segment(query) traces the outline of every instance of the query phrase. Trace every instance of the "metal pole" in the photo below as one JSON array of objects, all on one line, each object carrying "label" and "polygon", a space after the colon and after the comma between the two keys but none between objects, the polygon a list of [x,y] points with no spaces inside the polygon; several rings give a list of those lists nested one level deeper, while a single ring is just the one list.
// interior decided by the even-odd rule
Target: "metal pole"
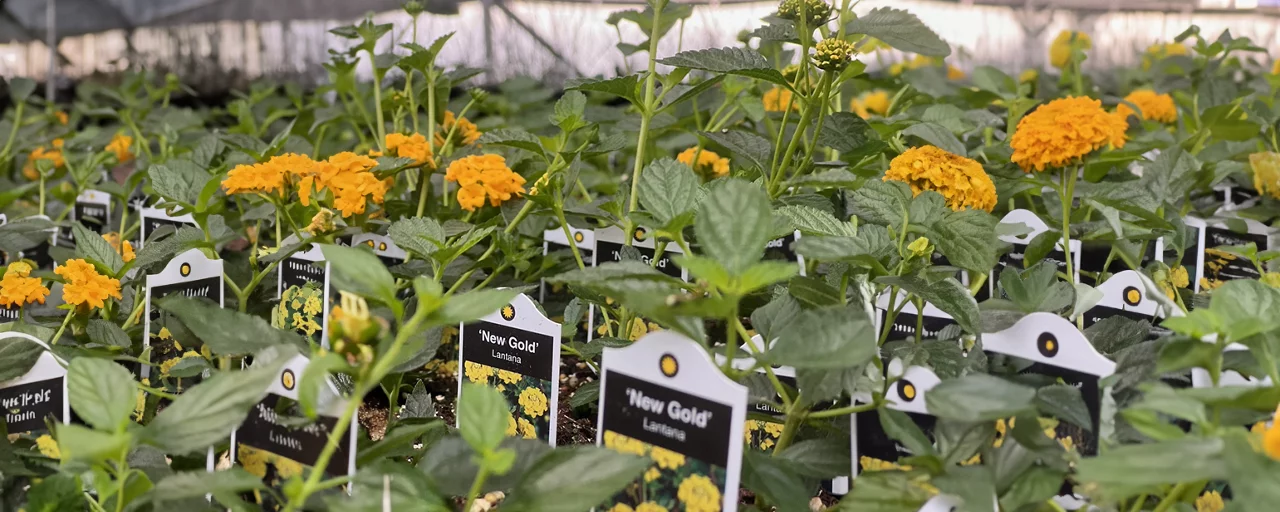
[{"label": "metal pole", "polygon": [[48,72],[46,78],[46,101],[53,102],[54,98],[54,84],[56,75],[58,60],[56,26],[56,0],[47,0],[46,7],[46,44],[48,48]]},{"label": "metal pole", "polygon": [[482,0],[485,50],[485,67],[488,71],[488,80],[492,83],[496,83],[496,66],[494,62],[493,39],[493,21],[491,13],[492,5],[492,0]]}]

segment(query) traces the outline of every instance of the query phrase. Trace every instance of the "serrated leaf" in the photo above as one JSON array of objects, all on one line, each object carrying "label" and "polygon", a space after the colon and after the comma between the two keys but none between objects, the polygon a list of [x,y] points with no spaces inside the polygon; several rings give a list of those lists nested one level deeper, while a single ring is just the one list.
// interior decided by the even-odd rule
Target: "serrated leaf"
[{"label": "serrated leaf", "polygon": [[722,263],[730,275],[738,275],[763,257],[765,246],[769,240],[772,221],[772,211],[768,196],[759,186],[741,180],[731,179],[714,188],[702,202],[695,220],[695,232],[704,252]]},{"label": "serrated leaf", "polygon": [[740,47],[726,47],[684,51],[660,60],[662,64],[671,66],[744,76],[767,81],[790,88],[790,86],[780,72],[772,67],[764,56],[752,49]]},{"label": "serrated leaf", "polygon": [[479,144],[488,144],[512,147],[534,153],[541,156],[544,152],[541,142],[536,136],[523,130],[513,129],[496,129],[484,133],[477,142]]},{"label": "serrated leaf", "polygon": [[702,135],[714,142],[730,150],[735,156],[740,158],[739,162],[745,159],[749,166],[762,171],[767,171],[771,165],[772,143],[766,139],[756,134],[738,130],[725,130],[720,132],[702,132]]},{"label": "serrated leaf", "polygon": [[905,136],[916,136],[937,147],[956,155],[967,156],[967,152],[964,146],[949,129],[936,123],[928,122],[921,122],[908,127],[900,132]]},{"label": "serrated leaf", "polygon": [[687,165],[669,158],[660,158],[649,163],[642,172],[639,185],[639,200],[644,209],[664,225],[669,224],[673,219],[695,207],[699,189],[699,179]]},{"label": "serrated leaf", "polygon": [[447,238],[443,228],[437,220],[427,217],[408,217],[392,223],[388,230],[388,235],[398,247],[412,252],[424,257],[429,257],[443,246]]},{"label": "serrated leaf", "polygon": [[565,89],[570,90],[601,92],[610,94],[624,98],[633,104],[640,104],[638,88],[641,75],[633,74],[609,79],[572,79],[566,82]]},{"label": "serrated leaf", "polygon": [[865,34],[880,40],[898,50],[934,57],[945,57],[951,54],[950,46],[915,16],[907,11],[886,7],[880,7],[872,10],[868,13],[846,24],[846,33]]}]

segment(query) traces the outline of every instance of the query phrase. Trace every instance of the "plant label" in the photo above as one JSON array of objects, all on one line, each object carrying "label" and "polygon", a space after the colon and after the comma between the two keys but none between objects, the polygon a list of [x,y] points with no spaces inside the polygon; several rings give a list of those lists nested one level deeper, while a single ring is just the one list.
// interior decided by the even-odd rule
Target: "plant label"
[{"label": "plant label", "polygon": [[1206,287],[1213,288],[1228,280],[1239,279],[1257,279],[1261,277],[1261,271],[1250,259],[1240,253],[1245,251],[1248,244],[1254,244],[1257,253],[1269,250],[1272,245],[1271,240],[1275,234],[1274,230],[1259,222],[1249,219],[1230,217],[1220,217],[1204,220],[1202,232],[1203,241],[1200,245],[1202,252],[1197,272],[1197,291]]},{"label": "plant label", "polygon": [[[315,465],[346,406],[345,400],[330,380],[326,379],[317,398],[318,417],[315,422],[299,426],[295,421],[287,421],[282,416],[302,417],[301,412],[297,410],[298,385],[310,361],[304,356],[295,354],[284,366],[276,380],[268,387],[266,396],[251,409],[245,421],[231,434],[230,455],[232,462],[261,478],[268,485],[278,489],[289,478]],[[351,425],[323,470],[328,477],[354,476],[356,471],[356,452],[357,433],[356,422],[352,420]],[[274,503],[266,503],[270,496],[264,492],[258,502],[266,510],[271,510]]]},{"label": "plant label", "polygon": [[1096,288],[1103,294],[1099,302],[1084,314],[1083,323],[1086,328],[1106,318],[1114,316],[1122,316],[1135,320],[1146,320],[1155,325],[1162,319],[1168,316],[1181,316],[1181,311],[1174,307],[1169,311],[1150,295],[1154,293],[1162,293],[1156,285],[1138,271],[1126,270],[1113,275]]},{"label": "plant label", "polygon": [[[907,300],[907,293],[900,291],[895,303],[894,310],[901,306],[901,311],[894,317],[887,341],[915,339],[917,328],[917,320],[921,320],[921,339],[938,339],[941,331],[946,327],[957,323],[950,315],[940,310],[930,303],[925,301],[923,311],[918,311],[916,305],[911,302],[902,303]],[[883,328],[890,312],[889,293],[887,291],[878,297],[876,302],[877,318],[877,332]]]},{"label": "plant label", "polygon": [[[541,440],[555,446],[556,440],[559,394],[560,337],[561,326],[547,318],[527,295],[519,294],[509,304],[479,320],[459,326],[459,382],[468,381],[496,388],[508,401],[508,435]],[[464,400],[460,385],[458,401]]]},{"label": "plant label", "polygon": [[1259,196],[1256,191],[1236,185],[1228,181],[1213,187],[1214,195],[1215,199],[1222,204],[1217,212],[1227,212],[1247,208],[1255,205],[1259,201]]},{"label": "plant label", "polygon": [[[545,275],[554,275],[577,268],[577,264],[570,250],[570,245],[576,246],[585,265],[592,265],[594,261],[595,231],[591,229],[582,229],[570,226],[569,230],[572,241],[565,234],[564,230],[560,228],[544,230],[543,239],[543,253],[544,257],[554,254],[558,257],[556,267]],[[565,306],[573,297],[562,284],[547,283],[545,279],[540,282],[539,301],[553,317],[562,314]]]},{"label": "plant label", "polygon": [[149,207],[138,203],[138,213],[140,220],[140,230],[138,248],[141,249],[147,238],[164,226],[172,226],[175,230],[185,226],[198,227],[191,214],[175,215],[170,215],[162,203]]},{"label": "plant label", "polygon": [[3,408],[6,431],[12,434],[27,432],[40,432],[46,430],[46,418],[65,424],[70,423],[70,411],[67,388],[65,363],[52,353],[44,341],[27,334],[12,331],[0,333],[0,339],[28,341],[41,347],[42,351],[33,367],[25,374],[15,379],[0,383],[0,404]]},{"label": "plant label", "polygon": [[[312,283],[320,290],[321,304],[318,312],[313,313],[316,318],[313,325],[296,327],[300,335],[312,337],[316,336],[318,331],[321,346],[328,348],[327,329],[327,319],[333,299],[330,284],[330,264],[325,261],[321,248],[314,244],[309,250],[297,251],[281,262],[278,269],[277,298],[284,300],[287,291],[295,287],[300,288]],[[299,242],[296,236],[292,235],[284,240],[286,245]],[[305,310],[306,304],[300,305]]]},{"label": "plant label", "polygon": [[[50,253],[50,248],[56,245],[58,232],[58,227],[53,227],[45,230],[48,234],[47,240],[31,248],[19,252],[19,259],[26,259],[31,261],[35,270],[52,270],[56,267],[56,263]],[[25,219],[36,219],[49,220],[49,217],[42,215],[33,215]]]},{"label": "plant label", "polygon": [[[653,265],[660,271],[670,276],[688,281],[687,272],[677,266],[671,258],[672,254],[684,254],[676,244],[666,244],[663,254],[656,264],[652,261],[656,251],[654,240],[644,228],[636,228],[632,234],[633,248],[640,253],[640,262]],[[596,231],[596,245],[593,255],[592,267],[603,263],[621,261],[626,239],[621,228],[614,226]],[[598,324],[596,316],[596,307],[593,303],[588,310],[588,324],[587,335],[589,341],[597,336],[596,328]],[[623,333],[627,332],[627,325],[620,327]]]},{"label": "plant label", "polygon": [[[107,233],[110,221],[111,205],[111,196],[103,191],[88,189],[80,193],[76,198],[69,215],[69,219],[74,222],[79,222],[86,228],[93,232],[100,234]],[[60,245],[73,246],[75,242],[74,231],[70,229],[60,231]]]},{"label": "plant label", "polygon": [[769,260],[774,260],[796,262],[799,267],[799,275],[805,275],[805,265],[803,256],[796,254],[792,248],[792,244],[801,238],[801,231],[797,230],[792,233],[782,237],[771,240],[766,244],[764,259]]},{"label": "plant label", "polygon": [[[151,347],[151,362],[161,368],[161,377],[167,377],[168,370],[174,366],[165,363],[182,358],[185,352],[195,350],[196,339],[184,335],[190,333],[176,318],[161,310],[155,302],[172,294],[207,299],[222,307],[224,302],[223,273],[223,260],[209,259],[200,249],[189,249],[169,261],[160,273],[147,275],[145,279],[146,289],[145,296],[144,347]],[[142,365],[140,375],[143,379],[150,377],[152,368],[147,365]]]},{"label": "plant label", "polygon": [[[1102,395],[1100,380],[1114,373],[1116,364],[1098,352],[1073,323],[1055,314],[1039,312],[1026,315],[1009,328],[995,333],[986,333],[982,335],[983,348],[990,355],[1013,356],[1007,360],[993,357],[990,363],[994,369],[1002,364],[1012,373],[1045,375],[1079,390],[1090,419],[1090,425],[1075,425],[1059,417],[1053,430],[1055,439],[1066,448],[1075,450],[1085,456],[1097,455]],[[1070,484],[1064,481],[1057,500],[1065,509],[1073,510],[1083,507],[1086,503],[1082,497],[1073,494]]]},{"label": "plant label", "polygon": [[[1012,245],[1011,251],[1001,256],[997,268],[992,271],[989,280],[989,293],[994,295],[995,285],[998,281],[1000,270],[1009,267],[1020,270],[1026,268],[1024,258],[1030,243],[1039,235],[1050,230],[1049,226],[1033,212],[1023,209],[1009,211],[1001,220],[996,232],[1021,232],[1021,234],[1000,234],[998,239]],[[1043,258],[1056,264],[1060,272],[1066,273],[1066,261],[1061,241],[1057,241],[1052,249]],[[1073,259],[1074,281],[1079,283],[1080,241],[1070,239],[1070,251]],[[1017,228],[1019,224],[1023,225],[1022,229]]]},{"label": "plant label", "polygon": [[[897,467],[897,462],[901,457],[915,455],[890,437],[883,426],[879,410],[873,410],[852,415],[850,420],[852,473],[855,477],[864,471],[876,471]],[[885,398],[885,407],[905,413],[931,440],[937,419],[927,411],[925,399],[926,393],[940,382],[939,378],[930,368],[914,365],[904,368],[901,360],[895,359],[886,366],[891,377],[901,377],[892,386]],[[870,396],[855,397],[855,401],[870,403]]]},{"label": "plant label", "polygon": [[605,348],[602,361],[597,444],[619,452],[649,457],[654,463],[647,472],[609,499],[598,510],[608,510],[618,503],[637,508],[643,503],[652,503],[670,510],[736,511],[739,498],[739,484],[748,396],[747,388],[725,377],[698,343],[674,332],[658,331],[644,336],[632,345],[622,348]]},{"label": "plant label", "polygon": [[405,262],[407,257],[407,253],[396,245],[388,236],[372,233],[363,233],[355,235],[352,239],[353,246],[362,244],[372,249],[374,253],[383,263],[386,267],[390,268]]}]

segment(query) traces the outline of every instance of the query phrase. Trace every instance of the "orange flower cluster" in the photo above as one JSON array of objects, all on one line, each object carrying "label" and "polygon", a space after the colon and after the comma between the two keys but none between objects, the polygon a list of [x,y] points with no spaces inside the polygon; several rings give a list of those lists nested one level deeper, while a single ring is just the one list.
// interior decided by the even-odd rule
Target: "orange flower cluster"
[{"label": "orange flower cluster", "polygon": [[128,263],[135,259],[135,253],[130,241],[126,240],[121,241],[119,234],[114,232],[101,235],[112,246],[115,251],[121,255],[124,262]]},{"label": "orange flower cluster", "polygon": [[20,261],[9,264],[0,282],[0,305],[7,307],[17,307],[36,302],[43,304],[50,291],[43,283],[41,279],[34,277],[29,277],[32,267],[28,264]]},{"label": "orange flower cluster", "polygon": [[[725,176],[730,172],[730,162],[728,158],[721,157],[717,153],[703,148],[699,153],[698,148],[694,147],[685,150],[677,156],[677,160],[688,166],[705,179],[712,179]],[[695,152],[697,155],[697,163],[695,166],[694,161]]]},{"label": "orange flower cluster", "polygon": [[764,93],[762,101],[767,112],[782,112],[789,109],[795,111],[799,111],[799,104],[793,100],[793,94],[790,90],[780,87],[775,87]]},{"label": "orange flower cluster", "polygon": [[105,306],[106,299],[113,297],[118,300],[122,298],[120,288],[120,282],[116,279],[99,274],[93,265],[82,259],[73,259],[58,267],[55,272],[64,278],[65,282],[63,289],[63,302],[77,306],[95,308],[101,308]]},{"label": "orange flower cluster", "polygon": [[59,168],[65,166],[65,160],[62,151],[64,140],[55,138],[52,142],[52,148],[47,149],[43,146],[35,148],[29,156],[23,168],[23,175],[28,179],[34,181],[40,179],[38,166],[36,162],[40,160],[47,160],[51,162],[53,168]]},{"label": "orange flower cluster", "polygon": [[1143,120],[1152,120],[1162,123],[1174,123],[1177,118],[1177,110],[1172,97],[1168,94],[1159,94],[1149,89],[1142,89],[1134,91],[1125,97],[1124,100],[1137,106],[1139,111],[1135,112],[1129,105],[1122,103],[1117,106],[1115,111],[1123,120],[1132,114],[1138,114]]},{"label": "orange flower cluster", "polygon": [[453,112],[446,111],[441,125],[435,136],[435,143],[437,147],[443,147],[446,142],[446,137],[450,131],[454,129],[453,140],[456,146],[468,146],[474,144],[482,135],[477,126],[466,118],[456,119]]},{"label": "orange flower cluster", "polygon": [[433,169],[435,166],[432,151],[425,137],[418,133],[407,135],[396,133],[386,134],[385,145],[388,151],[399,157],[410,158],[418,165],[429,164]]},{"label": "orange flower cluster", "polygon": [[973,208],[990,212],[997,204],[997,194],[994,184],[981,165],[977,161],[951,153],[933,146],[923,146],[909,149],[893,159],[883,179],[901,181],[910,185],[914,194],[918,195],[925,190],[932,190],[942,195],[951,209],[958,210]]},{"label": "orange flower cluster", "polygon": [[116,133],[104,150],[114,153],[119,163],[125,163],[135,159],[131,151],[131,147],[134,139],[130,136],[120,133]]},{"label": "orange flower cluster", "polygon": [[458,203],[465,209],[470,210],[483,206],[487,194],[491,206],[497,206],[515,196],[521,196],[526,190],[522,187],[526,180],[507,166],[503,157],[499,155],[486,154],[469,156],[454,161],[447,169],[445,179],[460,184],[457,194]]},{"label": "orange flower cluster", "polygon": [[1061,167],[1107,145],[1117,148],[1123,148],[1127,126],[1123,119],[1104,110],[1099,100],[1086,97],[1068,97],[1048,102],[1022,118],[1009,142],[1014,151],[1011,160],[1027,172],[1044,170],[1048,167]]},{"label": "orange flower cluster", "polygon": [[247,193],[274,194],[283,198],[291,186],[297,188],[301,203],[305,206],[310,206],[313,193],[332,191],[334,207],[342,212],[344,217],[364,213],[369,200],[381,205],[390,186],[389,180],[379,180],[370,170],[378,164],[370,157],[347,152],[334,155],[325,161],[316,161],[304,155],[290,154],[276,156],[265,162],[249,165],[240,165],[230,171],[223,185],[228,194]]}]

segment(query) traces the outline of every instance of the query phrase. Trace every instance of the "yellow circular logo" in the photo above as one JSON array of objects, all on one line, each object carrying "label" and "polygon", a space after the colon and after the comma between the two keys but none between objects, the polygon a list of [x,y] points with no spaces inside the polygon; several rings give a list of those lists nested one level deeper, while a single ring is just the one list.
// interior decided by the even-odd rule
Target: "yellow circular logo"
[{"label": "yellow circular logo", "polygon": [[368,247],[373,248],[375,247],[375,244],[373,240],[367,240],[365,243]]},{"label": "yellow circular logo", "polygon": [[1135,287],[1130,286],[1124,289],[1124,297],[1123,299],[1125,303],[1131,306],[1137,306],[1142,298],[1141,292]]},{"label": "yellow circular logo", "polygon": [[292,370],[286,369],[282,374],[281,379],[281,383],[284,388],[291,391],[293,390],[296,384],[296,379],[294,374]]},{"label": "yellow circular logo", "polygon": [[1059,350],[1059,343],[1054,334],[1049,332],[1043,332],[1038,338],[1037,343],[1037,347],[1040,353],[1046,357],[1055,357]]},{"label": "yellow circular logo", "polygon": [[670,354],[663,354],[660,359],[660,369],[663,374],[668,377],[673,377],[679,372],[679,366],[678,362],[674,356]]},{"label": "yellow circular logo", "polygon": [[633,234],[633,238],[637,241],[644,241],[647,235],[646,231],[642,228],[637,228]]},{"label": "yellow circular logo", "polygon": [[582,232],[576,232],[572,235],[575,241],[580,243],[584,241],[584,236]]},{"label": "yellow circular logo", "polygon": [[386,242],[381,242],[379,245],[378,249],[383,251],[387,250],[387,246]]},{"label": "yellow circular logo", "polygon": [[913,383],[907,380],[901,380],[898,384],[898,393],[900,398],[909,402],[914,401],[917,395],[917,391]]},{"label": "yellow circular logo", "polygon": [[500,313],[503,319],[510,321],[514,319],[515,315],[515,308],[511,303],[501,308]]},{"label": "yellow circular logo", "polygon": [[180,274],[185,277],[190,275],[191,271],[191,266],[187,263],[183,263],[180,267]]}]

